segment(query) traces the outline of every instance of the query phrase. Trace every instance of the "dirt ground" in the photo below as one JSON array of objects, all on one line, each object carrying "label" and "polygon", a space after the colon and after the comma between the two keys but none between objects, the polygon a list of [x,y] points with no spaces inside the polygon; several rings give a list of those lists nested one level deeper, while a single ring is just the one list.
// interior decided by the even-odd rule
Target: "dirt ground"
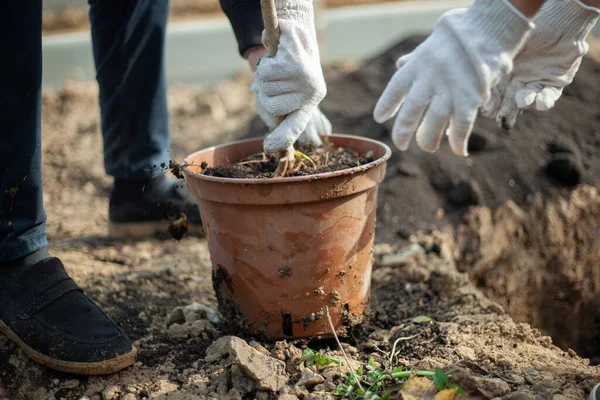
[{"label": "dirt ground", "polygon": [[[470,395],[466,398],[547,399],[583,399],[600,377],[600,306],[600,139],[598,106],[600,93],[600,64],[587,57],[576,80],[554,110],[544,115],[527,111],[513,132],[502,132],[493,122],[479,119],[470,159],[454,158],[446,144],[436,155],[426,155],[413,146],[405,153],[394,152],[380,194],[371,309],[367,321],[341,340],[354,370],[371,357],[385,368],[393,343],[400,338],[391,364],[428,371],[440,366]],[[0,395],[12,400],[257,398],[327,399],[348,372],[346,366],[308,367],[300,361],[302,350],[309,348],[343,360],[334,341],[256,342],[250,338],[228,337],[227,324],[214,314],[216,301],[212,287],[210,258],[204,238],[187,237],[179,242],[165,237],[134,241],[115,241],[106,236],[108,197],[111,181],[103,172],[96,85],[85,82],[69,82],[60,91],[44,93],[43,143],[45,196],[51,252],[63,260],[72,276],[129,334],[141,352],[136,365],[109,377],[80,377],[48,371],[29,361],[13,343],[0,336]],[[173,135],[172,158],[181,162],[186,154],[209,145],[266,133],[263,125],[254,115],[248,75],[212,88],[172,87],[169,93]],[[393,72],[393,59],[416,45],[417,39],[405,42],[360,67],[342,63],[327,68],[329,94],[322,107],[332,121],[336,132],[360,134],[389,142],[390,125],[379,126],[372,121],[371,111],[385,82]],[[575,166],[576,182],[554,174],[546,165],[557,158]],[[419,324],[413,319],[424,314],[433,321]],[[247,359],[259,360],[258,367],[249,368]]]}]

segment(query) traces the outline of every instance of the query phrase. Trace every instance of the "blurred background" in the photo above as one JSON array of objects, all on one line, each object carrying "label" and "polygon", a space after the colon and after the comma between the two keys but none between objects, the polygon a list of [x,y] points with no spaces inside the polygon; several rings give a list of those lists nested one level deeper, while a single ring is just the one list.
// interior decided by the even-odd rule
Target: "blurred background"
[{"label": "blurred background", "polygon": [[[416,34],[427,34],[442,13],[450,9],[471,4],[470,0],[404,1],[370,0],[315,0],[323,61],[330,62],[339,60],[362,61],[378,54],[404,38]],[[169,83],[214,83],[231,78],[246,66],[237,53],[235,39],[228,22],[221,10],[218,0],[172,0],[167,46],[167,70]],[[44,2],[44,88],[57,88],[68,78],[94,79],[94,72],[91,54],[87,1],[70,0],[49,0]]]}]

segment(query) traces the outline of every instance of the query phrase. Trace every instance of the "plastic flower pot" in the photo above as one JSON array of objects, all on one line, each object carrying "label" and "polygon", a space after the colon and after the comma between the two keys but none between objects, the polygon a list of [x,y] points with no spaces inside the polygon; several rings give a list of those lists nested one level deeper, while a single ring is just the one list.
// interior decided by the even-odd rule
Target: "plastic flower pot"
[{"label": "plastic flower pot", "polygon": [[202,175],[200,165],[205,161],[209,166],[224,165],[262,151],[263,137],[204,149],[186,158],[186,180],[189,190],[197,197],[205,229],[213,267],[213,283],[221,312],[229,322],[251,334],[264,334],[272,338],[303,337],[332,334],[326,315],[328,309],[335,329],[341,331],[344,326],[361,319],[369,299],[378,185],[385,177],[386,163],[391,154],[389,147],[377,141],[349,135],[332,135],[329,140],[334,146],[347,147],[361,154],[373,151],[374,161],[351,169],[308,176],[267,179],[244,179],[220,178]]}]

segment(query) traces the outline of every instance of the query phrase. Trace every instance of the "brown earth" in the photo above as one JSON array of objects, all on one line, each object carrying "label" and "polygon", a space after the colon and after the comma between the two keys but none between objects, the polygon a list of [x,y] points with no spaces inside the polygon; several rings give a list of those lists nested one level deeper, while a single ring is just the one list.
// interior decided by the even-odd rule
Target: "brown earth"
[{"label": "brown earth", "polygon": [[[600,65],[587,58],[576,80],[554,110],[544,115],[527,111],[514,132],[505,133],[483,119],[476,126],[480,150],[466,160],[452,156],[446,145],[435,155],[424,154],[414,146],[403,154],[395,151],[388,167],[388,177],[380,189],[377,259],[373,280],[372,309],[368,321],[342,341],[354,368],[372,357],[385,368],[394,341],[400,338],[393,364],[422,369],[441,367],[474,398],[549,399],[582,399],[600,378],[600,370],[576,353],[599,360],[598,311],[600,244],[600,226],[598,101]],[[333,341],[263,343],[225,337],[228,326],[211,313],[216,306],[211,279],[211,265],[205,240],[189,236],[178,242],[164,237],[135,241],[115,241],[106,236],[108,195],[111,181],[103,174],[96,85],[69,81],[61,91],[44,93],[43,143],[45,194],[51,252],[63,260],[76,281],[124,327],[141,351],[138,364],[110,377],[69,376],[38,367],[4,337],[0,337],[0,383],[10,400],[73,399],[115,399],[276,398],[275,389],[283,399],[325,399],[348,371],[335,367],[311,371],[300,364],[299,355],[306,346],[343,359]],[[170,88],[169,99],[172,116],[173,158],[178,161],[199,148],[266,131],[253,114],[248,76],[210,88]],[[389,141],[389,127],[373,123],[370,115],[378,94],[393,71],[393,59],[417,42],[409,40],[356,70],[346,64],[328,68],[329,95],[323,105],[337,132],[354,133]],[[543,173],[546,162],[553,158],[547,143],[558,142],[581,164],[581,182],[575,190],[561,186]],[[303,374],[321,383],[315,372],[323,378],[323,383],[295,385]],[[248,356],[262,361],[255,373],[248,369]],[[411,321],[422,314],[435,320],[422,325]]]}]

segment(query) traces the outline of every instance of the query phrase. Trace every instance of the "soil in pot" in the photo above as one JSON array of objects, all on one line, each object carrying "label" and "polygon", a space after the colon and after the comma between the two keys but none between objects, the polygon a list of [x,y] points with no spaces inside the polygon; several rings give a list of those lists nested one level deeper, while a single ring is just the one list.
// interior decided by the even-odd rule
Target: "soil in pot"
[{"label": "soil in pot", "polygon": [[[316,147],[311,145],[299,146],[295,149],[303,155],[298,156],[299,164],[298,169],[290,176],[302,176],[337,171],[351,168],[373,162],[373,153],[359,154],[353,150],[346,147],[337,147],[331,144],[327,144],[322,147]],[[268,154],[263,152],[254,154],[243,159],[234,161],[229,165],[210,167],[203,170],[204,175],[227,178],[251,179],[262,178],[273,178],[278,162],[277,154]]]}]

